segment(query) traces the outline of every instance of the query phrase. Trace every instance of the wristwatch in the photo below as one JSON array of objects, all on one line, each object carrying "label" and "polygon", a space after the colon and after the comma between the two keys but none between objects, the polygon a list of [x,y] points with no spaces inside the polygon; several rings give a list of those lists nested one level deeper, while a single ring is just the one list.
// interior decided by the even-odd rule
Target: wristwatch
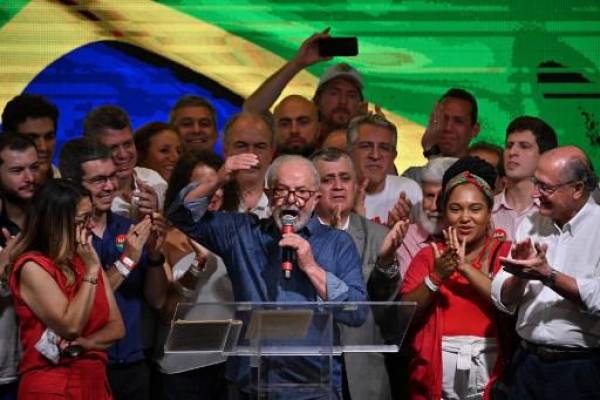
[{"label": "wristwatch", "polygon": [[555,283],[556,277],[558,273],[559,272],[554,269],[551,269],[551,271],[549,275],[540,280],[543,284],[544,285],[551,288],[554,287]]}]

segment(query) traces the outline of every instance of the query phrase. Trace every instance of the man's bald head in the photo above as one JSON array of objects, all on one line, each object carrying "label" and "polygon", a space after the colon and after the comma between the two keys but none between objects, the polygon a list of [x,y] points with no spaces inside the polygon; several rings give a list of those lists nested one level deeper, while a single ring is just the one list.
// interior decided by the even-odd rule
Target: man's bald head
[{"label": "man's bald head", "polygon": [[557,170],[563,182],[576,182],[581,181],[584,185],[584,189],[589,193],[595,189],[597,184],[597,179],[592,165],[589,159],[583,150],[575,146],[561,146],[548,151],[541,156],[540,161],[544,163],[552,168]]},{"label": "man's bald head", "polygon": [[535,180],[535,188],[532,195],[539,200],[539,210],[540,214],[550,218],[561,227],[572,219],[585,205],[591,193],[597,185],[597,179],[589,160],[582,150],[573,146],[565,146],[553,149],[543,153],[539,160],[534,176]]},{"label": "man's bald head", "polygon": [[278,152],[281,154],[297,154],[307,156],[314,151],[316,142],[320,128],[317,108],[313,102],[299,95],[290,95],[283,99],[277,106],[274,111],[275,127],[275,140]]}]

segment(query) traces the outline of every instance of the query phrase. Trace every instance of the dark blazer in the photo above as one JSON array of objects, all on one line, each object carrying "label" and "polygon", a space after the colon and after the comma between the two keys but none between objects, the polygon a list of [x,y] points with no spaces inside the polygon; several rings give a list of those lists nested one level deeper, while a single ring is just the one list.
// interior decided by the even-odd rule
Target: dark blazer
[{"label": "dark blazer", "polygon": [[[385,367],[383,354],[379,353],[344,353],[344,359],[347,379],[350,393],[352,400],[391,400],[391,394],[388,375]],[[372,222],[354,213],[351,213],[349,225],[347,230],[357,247],[362,263],[363,278],[367,281],[375,266],[379,248],[388,231],[387,227]],[[374,326],[373,316],[370,314],[364,325],[359,329],[341,326],[342,339],[347,343],[365,343],[370,340],[381,339],[378,334],[378,328]]]}]

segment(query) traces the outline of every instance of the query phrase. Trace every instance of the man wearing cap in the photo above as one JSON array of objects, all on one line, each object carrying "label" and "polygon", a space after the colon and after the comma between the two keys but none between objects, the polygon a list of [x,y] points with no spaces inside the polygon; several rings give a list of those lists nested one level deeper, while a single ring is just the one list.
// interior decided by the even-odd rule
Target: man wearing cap
[{"label": "man wearing cap", "polygon": [[[321,77],[313,99],[319,113],[320,121],[320,134],[318,143],[322,142],[328,133],[338,128],[346,128],[351,118],[360,113],[364,109],[363,86],[363,81],[359,72],[348,64],[340,63],[332,66],[324,72]],[[270,108],[293,77],[303,69],[318,62],[329,60],[329,57],[323,57],[319,55],[319,39],[330,37],[325,31],[313,35],[304,41],[294,58],[286,63],[263,83],[244,103],[245,110],[257,113],[266,113]]]}]

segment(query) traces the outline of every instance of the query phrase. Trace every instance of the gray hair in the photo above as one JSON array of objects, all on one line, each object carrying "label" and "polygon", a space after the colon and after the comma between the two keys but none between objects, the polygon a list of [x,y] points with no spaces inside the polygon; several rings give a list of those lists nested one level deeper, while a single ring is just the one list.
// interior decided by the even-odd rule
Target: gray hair
[{"label": "gray hair", "polygon": [[380,127],[387,129],[392,133],[393,137],[393,144],[395,148],[397,144],[397,129],[395,125],[384,117],[378,114],[372,113],[367,114],[358,116],[354,118],[349,122],[347,134],[347,142],[349,151],[356,140],[358,135],[358,129],[361,125],[368,124],[374,125]]},{"label": "gray hair", "polygon": [[310,158],[315,166],[318,161],[331,162],[335,162],[345,158],[347,159],[351,167],[354,176],[356,176],[356,171],[354,163],[350,155],[346,152],[342,150],[335,148],[323,148],[319,150],[312,154]]},{"label": "gray hair", "polygon": [[318,171],[312,162],[306,158],[296,155],[283,155],[276,158],[271,164],[268,169],[266,173],[266,182],[267,188],[272,188],[279,173],[280,168],[286,163],[297,162],[304,164],[310,170],[312,177],[314,181],[314,186],[318,187],[320,183],[320,175]]},{"label": "gray hair", "polygon": [[586,193],[590,194],[597,188],[598,182],[598,178],[596,175],[592,165],[586,155],[585,158],[575,157],[570,158],[565,164],[562,170],[562,174],[564,181],[572,182],[579,181],[583,182]]},{"label": "gray hair", "polygon": [[184,95],[178,99],[169,114],[169,123],[174,125],[176,112],[181,108],[194,107],[204,108],[208,110],[212,119],[213,124],[216,126],[216,111],[214,106],[206,99],[202,97],[194,95]]},{"label": "gray hair", "polygon": [[271,146],[275,145],[274,144],[274,132],[272,119],[266,115],[244,111],[242,111],[233,115],[226,123],[223,129],[223,143],[226,147],[228,144],[230,132],[233,126],[239,119],[244,118],[253,118],[261,121],[267,126],[269,133],[269,137]]},{"label": "gray hair", "polygon": [[433,183],[442,184],[444,174],[448,168],[458,160],[458,158],[452,157],[438,157],[430,160],[423,168],[421,174],[421,182]]}]

